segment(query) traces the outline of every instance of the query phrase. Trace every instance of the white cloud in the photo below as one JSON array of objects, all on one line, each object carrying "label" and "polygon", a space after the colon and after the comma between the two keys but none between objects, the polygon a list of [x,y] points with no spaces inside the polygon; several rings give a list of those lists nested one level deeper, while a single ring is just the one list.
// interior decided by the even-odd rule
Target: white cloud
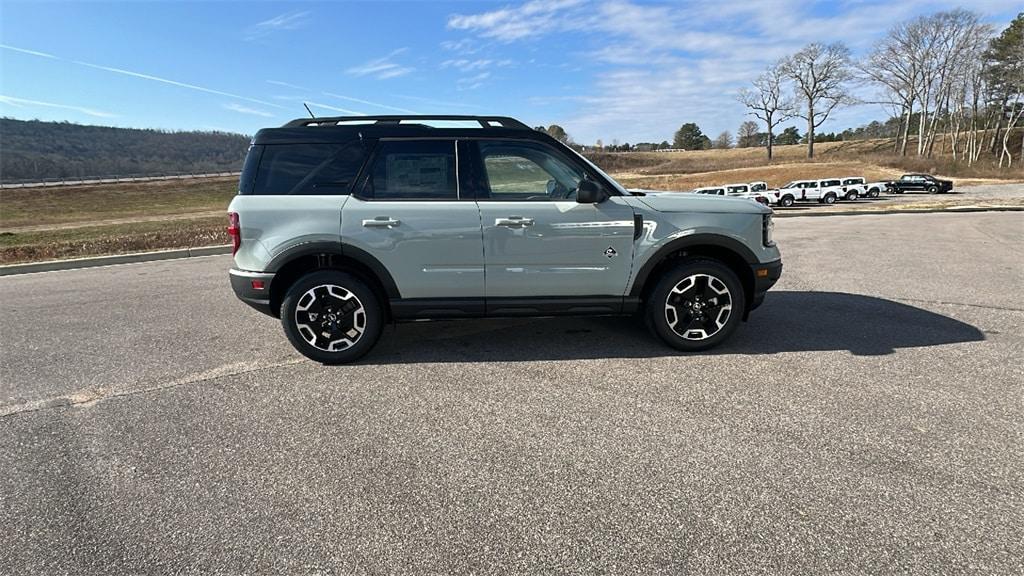
[{"label": "white cloud", "polygon": [[29,106],[53,108],[78,112],[90,116],[102,118],[113,118],[118,116],[116,114],[85,107],[74,105],[49,102],[19,98],[5,95],[0,95],[0,104],[5,104],[17,107],[22,107]]},{"label": "white cloud", "polygon": [[458,79],[456,83],[458,90],[474,90],[483,86],[484,81],[491,77],[491,73],[485,71],[472,76]]},{"label": "white cloud", "polygon": [[308,91],[311,89],[304,87],[300,86],[286,82],[274,80],[267,80],[266,82],[273,85],[295,89],[304,91]]},{"label": "white cloud", "polygon": [[432,107],[443,108],[462,108],[479,109],[483,107],[478,105],[464,102],[457,102],[441,100],[412,95],[395,94],[395,97],[415,102],[419,102]]},{"label": "white cloud", "polygon": [[356,111],[344,108],[337,107],[329,105],[311,101],[306,103],[311,107],[324,109],[333,111],[340,112],[347,115],[362,116],[366,115],[364,112]]},{"label": "white cloud", "polygon": [[255,24],[247,28],[245,32],[245,36],[246,40],[255,40],[266,36],[274,32],[284,30],[295,30],[304,26],[308,21],[309,11],[298,11],[281,14]]},{"label": "white cloud", "polygon": [[229,103],[221,105],[224,109],[244,114],[266,117],[273,117],[274,114],[261,110],[235,103]]},{"label": "white cloud", "polygon": [[81,61],[71,61],[72,63],[83,66],[129,76],[153,81],[193,90],[237,99],[268,106],[279,108],[283,108],[283,106],[262,100],[195,85],[137,72],[94,64]]},{"label": "white cloud", "polygon": [[378,79],[389,79],[405,75],[415,70],[411,67],[401,65],[393,61],[394,57],[405,52],[406,48],[400,48],[381,58],[375,59],[358,66],[347,69],[348,73],[355,76],[372,76]]},{"label": "white cloud", "polygon": [[419,114],[419,112],[405,108],[389,105],[352,97],[329,92],[323,92],[323,95],[330,97],[380,108],[399,112],[407,114]]},{"label": "white cloud", "polygon": [[43,52],[26,49],[2,44],[0,44],[0,48],[1,48],[17,52],[51,59],[60,59],[56,56]]},{"label": "white cloud", "polygon": [[495,60],[482,58],[470,60],[470,59],[461,58],[459,59],[449,59],[442,62],[440,66],[442,69],[447,68],[454,68],[464,72],[470,72],[492,68],[508,67],[514,62],[510,59]]},{"label": "white cloud", "polygon": [[580,6],[583,0],[532,0],[516,8],[507,7],[474,15],[455,14],[448,19],[448,27],[452,29],[474,31],[485,37],[492,37],[502,41],[510,41],[543,35],[566,24],[560,17],[565,9]]}]

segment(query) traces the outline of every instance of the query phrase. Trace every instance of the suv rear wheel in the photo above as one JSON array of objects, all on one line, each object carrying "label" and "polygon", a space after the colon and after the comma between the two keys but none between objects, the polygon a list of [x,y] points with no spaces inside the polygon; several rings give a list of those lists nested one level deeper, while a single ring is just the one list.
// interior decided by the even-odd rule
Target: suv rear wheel
[{"label": "suv rear wheel", "polygon": [[325,364],[338,364],[351,362],[361,357],[371,349],[379,338],[383,324],[383,314],[377,298],[365,283],[345,272],[328,270],[310,273],[296,281],[289,289],[282,303],[281,319],[286,336],[295,348],[306,357]]},{"label": "suv rear wheel", "polygon": [[834,204],[836,201],[836,194],[830,192],[825,195],[820,201],[826,204]]},{"label": "suv rear wheel", "polygon": [[716,260],[704,259],[696,259],[683,262],[662,276],[647,302],[647,321],[652,330],[665,342],[676,349],[689,352],[704,350],[715,346],[727,339],[740,323],[745,307],[745,296],[739,279],[731,269]]},{"label": "suv rear wheel", "polygon": [[779,201],[779,204],[784,207],[789,207],[793,206],[794,202],[794,196],[787,194],[782,197]]}]

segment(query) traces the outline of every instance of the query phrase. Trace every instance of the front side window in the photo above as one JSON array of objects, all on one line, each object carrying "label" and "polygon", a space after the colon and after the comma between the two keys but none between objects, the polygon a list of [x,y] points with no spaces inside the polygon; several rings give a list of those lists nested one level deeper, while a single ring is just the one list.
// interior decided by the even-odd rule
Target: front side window
[{"label": "front side window", "polygon": [[586,177],[582,170],[540,145],[516,142],[489,142],[483,141],[478,144],[487,185],[486,190],[492,200],[543,201],[574,200],[579,183]]},{"label": "front side window", "polygon": [[381,141],[363,188],[363,196],[378,200],[454,200],[458,198],[456,171],[455,142],[447,140],[427,140],[409,141],[400,140],[396,141]]},{"label": "front side window", "polygon": [[252,184],[251,193],[259,195],[324,195],[347,194],[364,161],[365,155],[363,148],[359,143],[344,144],[269,144],[263,146],[256,177]]}]

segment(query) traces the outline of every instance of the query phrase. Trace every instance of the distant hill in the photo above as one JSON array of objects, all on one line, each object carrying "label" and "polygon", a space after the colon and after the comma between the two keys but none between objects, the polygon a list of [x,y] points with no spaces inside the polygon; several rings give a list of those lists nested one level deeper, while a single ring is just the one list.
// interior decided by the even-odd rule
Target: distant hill
[{"label": "distant hill", "polygon": [[147,129],[132,129],[74,124],[65,122],[26,121],[0,117],[0,181],[35,180],[70,177],[139,176],[169,173],[204,173],[240,170],[250,140],[250,136],[219,132],[170,132]]}]

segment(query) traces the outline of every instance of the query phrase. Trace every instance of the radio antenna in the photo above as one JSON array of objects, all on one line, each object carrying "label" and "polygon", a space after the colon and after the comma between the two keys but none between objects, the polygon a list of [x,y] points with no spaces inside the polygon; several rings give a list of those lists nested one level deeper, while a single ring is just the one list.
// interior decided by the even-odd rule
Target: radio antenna
[{"label": "radio antenna", "polygon": [[316,117],[309,107],[304,101],[303,104],[303,105],[309,114],[310,114],[311,118],[316,119]]}]

